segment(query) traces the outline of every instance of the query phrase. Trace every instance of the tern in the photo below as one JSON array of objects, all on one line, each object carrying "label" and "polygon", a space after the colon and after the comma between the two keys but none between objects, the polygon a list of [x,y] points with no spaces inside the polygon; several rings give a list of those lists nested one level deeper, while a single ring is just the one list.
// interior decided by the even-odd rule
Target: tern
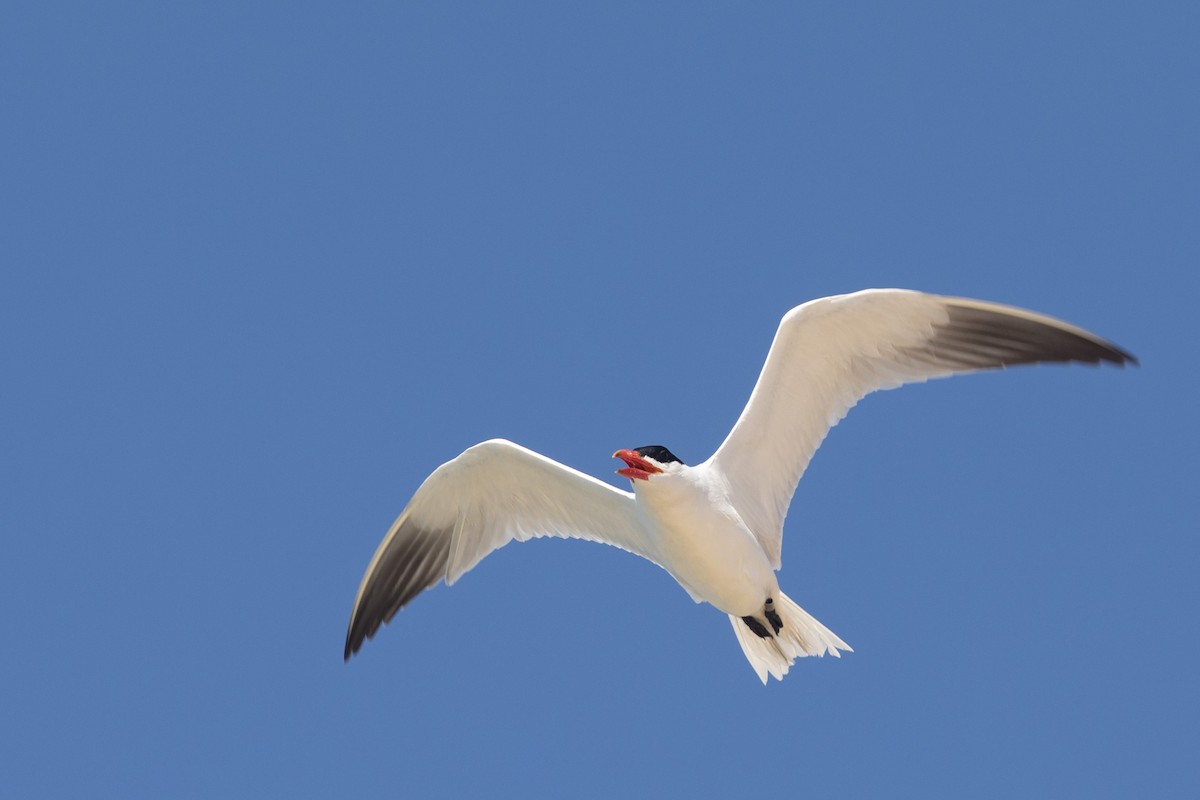
[{"label": "tern", "polygon": [[783,524],[795,488],[827,432],[870,392],[951,375],[1033,363],[1138,364],[1131,354],[1085,330],[1045,315],[999,304],[898,289],[873,289],[806,302],[784,315],[750,399],[724,442],[705,462],[687,466],[663,445],[616,450],[625,467],[615,471],[631,481],[632,491],[624,491],[511,442],[497,438],[473,446],[438,468],[423,482],[385,536],[367,567],[353,606],[344,651],[346,660],[418,594],[442,581],[452,584],[490,553],[510,542],[548,536],[589,540],[621,548],[663,567],[697,603],[706,602],[727,614],[741,648],[760,680],[782,679],[797,658],[851,651],[848,645],[780,591],[775,572],[780,569]]}]

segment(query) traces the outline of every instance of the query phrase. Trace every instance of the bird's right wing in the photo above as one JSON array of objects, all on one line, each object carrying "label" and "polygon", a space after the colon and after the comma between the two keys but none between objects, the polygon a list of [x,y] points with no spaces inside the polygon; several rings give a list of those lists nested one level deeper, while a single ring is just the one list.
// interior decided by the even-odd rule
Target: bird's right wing
[{"label": "bird's right wing", "polygon": [[948,375],[1040,362],[1137,363],[1131,355],[1087,331],[1050,317],[1003,305],[896,289],[875,289],[815,300],[794,308],[784,316],[750,399],[733,429],[708,463],[719,471],[730,490],[730,500],[755,534],[776,569],[780,566],[782,526],[795,486],[827,433],[861,398],[874,391]]},{"label": "bird's right wing", "polygon": [[477,444],[435,470],[423,483],[380,544],[364,575],[353,609],[346,640],[346,659],[415,596],[443,579],[450,585],[494,550],[512,541],[547,536],[584,539],[613,545],[655,561],[643,516],[638,512],[633,495],[510,442],[497,439]]}]

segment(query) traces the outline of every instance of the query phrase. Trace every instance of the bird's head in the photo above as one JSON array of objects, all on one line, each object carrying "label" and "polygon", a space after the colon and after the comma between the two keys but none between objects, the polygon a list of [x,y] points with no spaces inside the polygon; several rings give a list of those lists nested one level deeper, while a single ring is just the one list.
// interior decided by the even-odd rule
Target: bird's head
[{"label": "bird's head", "polygon": [[615,472],[632,480],[649,480],[652,475],[671,472],[683,466],[683,462],[666,448],[658,445],[640,447],[633,450],[625,449],[616,451],[612,456],[625,462],[627,466]]}]

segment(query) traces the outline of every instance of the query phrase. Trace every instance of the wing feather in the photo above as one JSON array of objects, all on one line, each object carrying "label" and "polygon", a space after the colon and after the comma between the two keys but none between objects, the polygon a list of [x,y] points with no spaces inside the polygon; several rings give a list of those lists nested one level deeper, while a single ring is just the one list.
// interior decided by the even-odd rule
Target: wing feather
[{"label": "wing feather", "polygon": [[508,441],[496,439],[476,445],[434,471],[420,487],[382,541],[366,571],[356,599],[347,634],[345,658],[354,653],[416,595],[444,580],[450,585],[490,553],[514,539],[521,541],[544,536],[584,539],[613,545],[658,562],[632,493],[621,490]]},{"label": "wing feather", "polygon": [[782,526],[792,495],[811,458],[831,428],[863,397],[873,391],[955,374],[1041,362],[1138,363],[1129,353],[1082,329],[1050,317],[1003,305],[896,289],[876,289],[810,301],[785,314],[749,402],[725,441],[707,463],[724,475],[734,505],[753,531],[777,570],[781,564]]}]

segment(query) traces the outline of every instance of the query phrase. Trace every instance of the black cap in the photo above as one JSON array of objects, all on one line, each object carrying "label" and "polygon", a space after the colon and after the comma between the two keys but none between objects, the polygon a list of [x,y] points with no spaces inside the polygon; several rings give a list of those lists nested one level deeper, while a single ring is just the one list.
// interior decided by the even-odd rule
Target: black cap
[{"label": "black cap", "polygon": [[662,464],[673,463],[683,464],[683,462],[664,446],[658,445],[638,447],[634,452],[643,457],[652,459]]}]

